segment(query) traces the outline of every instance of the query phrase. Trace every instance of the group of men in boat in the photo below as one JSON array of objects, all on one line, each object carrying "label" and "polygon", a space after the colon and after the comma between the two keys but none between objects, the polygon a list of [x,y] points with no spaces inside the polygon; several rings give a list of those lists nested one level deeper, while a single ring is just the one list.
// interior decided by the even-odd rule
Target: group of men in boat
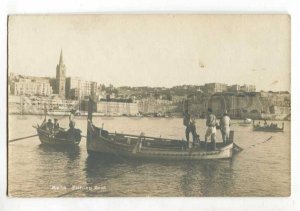
[{"label": "group of men in boat", "polygon": [[[230,118],[226,110],[224,112],[220,120],[218,121],[211,108],[208,108],[206,118],[206,125],[207,127],[205,135],[205,146],[207,149],[207,142],[208,138],[210,138],[212,146],[212,150],[215,150],[216,146],[216,134],[217,128],[220,129],[223,141],[223,143],[225,143],[229,142],[230,126]],[[189,137],[191,132],[193,139],[193,145],[195,145],[200,142],[200,138],[196,131],[196,129],[195,120],[191,118],[191,116],[188,111],[189,110],[185,110],[184,115],[183,123],[186,128],[185,133],[187,141],[189,145]]]},{"label": "group of men in boat", "polygon": [[264,128],[278,129],[278,127],[279,129],[278,124],[274,123],[268,124],[266,120],[264,120],[264,122],[263,126],[261,126],[261,124],[259,121],[258,124],[255,126],[258,127],[266,127]]},{"label": "group of men in boat", "polygon": [[[46,121],[46,117],[45,115],[45,119],[41,126],[41,128],[42,128],[48,131],[52,134],[54,134],[54,135],[63,130],[60,126],[58,120],[59,119],[54,118],[54,122],[53,124],[52,119],[48,119],[47,123]],[[73,108],[70,112],[69,117],[69,127],[68,131],[70,132],[74,130],[75,126],[75,114],[76,110],[74,109]]]}]

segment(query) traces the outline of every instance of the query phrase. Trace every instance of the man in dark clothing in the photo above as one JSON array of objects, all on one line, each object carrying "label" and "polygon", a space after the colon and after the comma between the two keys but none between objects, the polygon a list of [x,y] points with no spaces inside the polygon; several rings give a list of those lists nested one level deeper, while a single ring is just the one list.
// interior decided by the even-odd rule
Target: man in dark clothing
[{"label": "man in dark clothing", "polygon": [[190,133],[192,133],[193,139],[193,143],[195,143],[197,138],[196,128],[195,126],[195,122],[193,121],[191,121],[191,117],[187,109],[184,113],[184,117],[183,122],[184,126],[186,126],[185,135],[186,133],[186,139],[189,145],[189,137]]},{"label": "man in dark clothing", "polygon": [[58,119],[54,119],[54,131],[55,133],[59,132],[59,126]]},{"label": "man in dark clothing", "polygon": [[53,124],[51,119],[48,119],[48,121],[46,125],[47,126],[47,130],[49,130],[51,134],[53,131]]}]

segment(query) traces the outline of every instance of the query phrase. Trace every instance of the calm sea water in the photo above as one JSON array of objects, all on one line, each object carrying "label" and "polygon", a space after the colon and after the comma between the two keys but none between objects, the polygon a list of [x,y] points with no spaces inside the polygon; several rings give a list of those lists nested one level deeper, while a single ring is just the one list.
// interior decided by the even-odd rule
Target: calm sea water
[{"label": "calm sea water", "polygon": [[[108,158],[93,159],[87,155],[84,137],[78,148],[68,149],[57,149],[41,146],[38,137],[31,138],[20,141],[9,143],[8,148],[8,187],[9,195],[15,197],[89,197],[112,196],[288,196],[290,192],[290,123],[285,121],[285,133],[275,133],[253,132],[251,127],[243,127],[233,124],[232,128],[235,132],[235,143],[245,149],[230,160],[220,160],[184,162],[149,162],[138,161],[134,162],[122,159]],[[109,119],[94,117],[94,123],[100,126],[104,122],[104,128],[113,131],[136,134],[143,132],[147,135],[182,139],[184,135],[184,127],[181,119],[151,119],[147,118],[135,119],[124,117]],[[27,116],[23,118],[19,116],[9,116],[9,139],[27,136],[37,133],[32,126],[42,122],[42,116]],[[76,120],[76,126],[82,130],[84,135],[86,134],[86,118],[81,117]],[[197,131],[202,138],[205,131],[205,120],[196,120]],[[60,125],[67,127],[69,119],[65,117],[60,119]],[[217,136],[220,140],[219,130]]]}]

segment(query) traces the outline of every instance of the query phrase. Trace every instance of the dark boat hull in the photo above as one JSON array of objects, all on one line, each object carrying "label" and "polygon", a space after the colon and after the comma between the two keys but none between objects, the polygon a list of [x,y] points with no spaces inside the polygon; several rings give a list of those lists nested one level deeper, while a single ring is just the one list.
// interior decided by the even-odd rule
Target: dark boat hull
[{"label": "dark boat hull", "polygon": [[38,135],[41,143],[45,145],[58,146],[74,146],[79,145],[79,144],[81,140],[81,135],[79,136],[70,136],[64,135],[66,136],[57,137],[47,131],[40,128],[37,128]]},{"label": "dark boat hull", "polygon": [[282,132],[285,130],[282,128],[269,128],[259,127],[255,127],[254,126],[253,131],[262,132]]}]

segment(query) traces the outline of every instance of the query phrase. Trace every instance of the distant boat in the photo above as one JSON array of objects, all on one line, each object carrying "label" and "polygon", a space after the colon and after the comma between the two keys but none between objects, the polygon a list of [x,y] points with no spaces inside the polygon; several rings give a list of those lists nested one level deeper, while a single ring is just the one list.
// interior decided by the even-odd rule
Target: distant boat
[{"label": "distant boat", "polygon": [[244,119],[244,121],[239,123],[239,126],[245,126],[243,127],[251,126],[253,120],[249,118],[245,118],[247,119]]},{"label": "distant boat", "polygon": [[284,123],[282,123],[282,127],[280,128],[276,125],[278,124],[263,125],[264,126],[259,125],[255,125],[253,120],[253,131],[262,132],[283,132],[284,130]]}]

